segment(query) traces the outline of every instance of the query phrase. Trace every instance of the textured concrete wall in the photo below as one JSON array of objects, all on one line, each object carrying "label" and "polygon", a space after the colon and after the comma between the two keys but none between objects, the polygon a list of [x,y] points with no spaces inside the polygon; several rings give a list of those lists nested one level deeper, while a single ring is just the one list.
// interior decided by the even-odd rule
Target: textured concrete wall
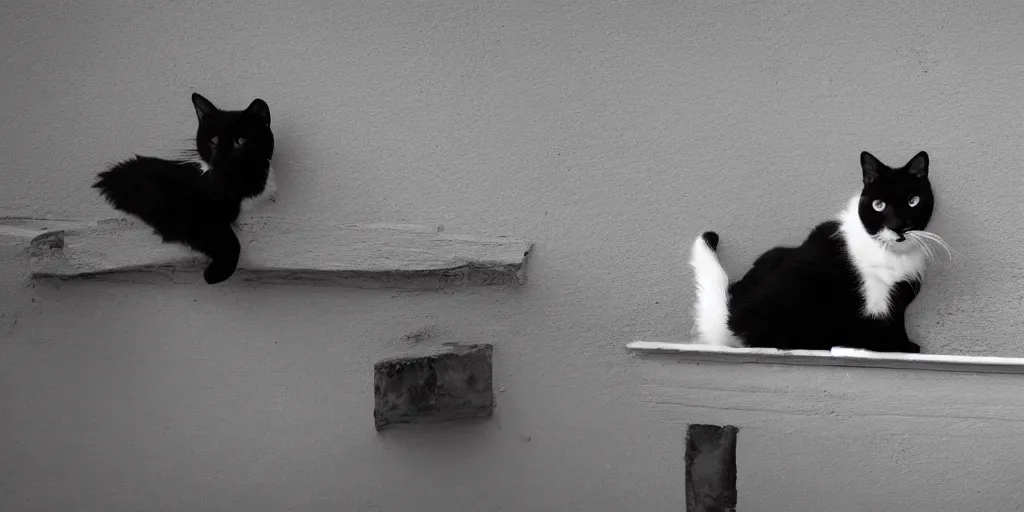
[{"label": "textured concrete wall", "polygon": [[[0,213],[94,219],[112,214],[89,187],[97,170],[134,152],[171,156],[194,134],[194,116],[187,95],[198,90],[222,107],[241,107],[258,95],[271,105],[278,142],[275,163],[280,194],[269,213],[343,223],[400,221],[444,225],[447,232],[528,237],[536,241],[525,288],[414,293],[232,284],[224,286],[80,283],[29,287],[12,249],[0,260],[0,426],[0,508],[14,510],[284,510],[327,510],[490,509],[577,510],[679,510],[684,502],[683,427],[656,420],[632,390],[638,363],[621,350],[632,339],[682,339],[689,333],[692,284],[681,251],[701,228],[720,230],[727,268],[736,275],[771,244],[799,242],[810,226],[839,209],[858,184],[857,154],[866,148],[891,164],[929,150],[939,202],[933,226],[960,254],[932,272],[909,317],[911,334],[929,352],[1018,355],[1024,296],[1022,178],[1024,8],[1019,1],[797,2],[567,0],[560,2],[435,1],[9,1],[0,3]],[[421,344],[493,342],[498,409],[490,423],[375,433],[372,416],[372,362],[405,351],[412,338]],[[744,508],[744,450],[769,455],[772,435],[740,439],[740,508]],[[808,493],[812,488],[782,481],[773,492]],[[821,439],[804,452],[840,457]],[[846,499],[814,510],[854,510]],[[854,438],[842,450],[870,449]]]}]

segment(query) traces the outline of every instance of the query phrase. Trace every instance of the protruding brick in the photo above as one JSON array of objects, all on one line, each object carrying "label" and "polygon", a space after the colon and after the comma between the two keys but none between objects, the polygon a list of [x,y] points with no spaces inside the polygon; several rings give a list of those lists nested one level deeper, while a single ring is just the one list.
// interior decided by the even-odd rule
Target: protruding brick
[{"label": "protruding brick", "polygon": [[693,424],[687,427],[685,462],[686,472],[686,499],[688,512],[735,512],[737,501],[736,437],[738,431],[737,427]]},{"label": "protruding brick", "polygon": [[492,346],[488,344],[456,345],[448,352],[418,357],[407,357],[384,360],[374,364],[375,426],[378,431],[397,424],[440,422],[458,419],[488,417],[492,415],[494,404],[492,381]]}]

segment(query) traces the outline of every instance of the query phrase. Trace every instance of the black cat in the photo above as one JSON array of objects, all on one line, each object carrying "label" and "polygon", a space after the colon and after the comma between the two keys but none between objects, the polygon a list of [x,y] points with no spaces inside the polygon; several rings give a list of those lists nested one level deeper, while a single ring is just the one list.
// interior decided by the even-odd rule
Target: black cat
[{"label": "black cat", "polygon": [[927,153],[921,151],[902,168],[890,168],[865,151],[861,155],[863,188],[836,220],[820,223],[799,247],[776,247],[761,255],[743,278],[731,284],[716,255],[719,238],[715,232],[704,232],[693,244],[690,262],[695,272],[697,288],[695,329],[701,342],[715,345],[827,350],[838,347],[897,352],[920,352],[920,347],[909,340],[904,323],[905,311],[919,291],[927,259],[934,254],[932,243],[949,248],[937,235],[924,231],[932,215],[934,198],[928,175],[929,161]]},{"label": "black cat", "polygon": [[268,105],[261,99],[256,99],[243,111],[221,111],[203,96],[193,93],[192,99],[199,122],[196,138],[197,161],[169,160],[140,156],[124,161],[99,174],[94,186],[114,208],[138,217],[152,228],[166,242],[179,242],[210,257],[211,261],[203,273],[205,282],[213,284],[227,280],[236,270],[240,252],[240,243],[233,229],[243,202],[262,194],[266,188],[274,146],[274,137],[270,127],[271,118]]}]

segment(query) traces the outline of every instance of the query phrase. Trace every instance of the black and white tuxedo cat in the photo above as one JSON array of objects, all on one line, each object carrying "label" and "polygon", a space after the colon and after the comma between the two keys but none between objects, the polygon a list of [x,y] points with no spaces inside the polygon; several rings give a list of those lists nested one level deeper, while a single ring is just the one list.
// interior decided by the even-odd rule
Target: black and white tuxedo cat
[{"label": "black and white tuxedo cat", "polygon": [[836,219],[819,224],[799,247],[776,247],[761,255],[741,280],[731,283],[717,256],[719,237],[715,232],[705,232],[693,242],[690,263],[696,275],[695,329],[700,342],[713,345],[825,350],[838,347],[894,352],[920,352],[920,347],[908,338],[904,323],[906,309],[919,291],[928,258],[934,254],[935,244],[947,247],[940,237],[925,230],[932,215],[935,200],[929,179],[929,157],[922,151],[900,168],[890,168],[865,151],[861,155],[863,187]]}]

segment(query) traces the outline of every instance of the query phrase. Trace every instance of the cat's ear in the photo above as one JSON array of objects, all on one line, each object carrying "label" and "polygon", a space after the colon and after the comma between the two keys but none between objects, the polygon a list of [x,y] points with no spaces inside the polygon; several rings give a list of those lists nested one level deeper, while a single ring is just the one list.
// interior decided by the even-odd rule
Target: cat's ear
[{"label": "cat's ear", "polygon": [[864,185],[867,185],[879,179],[885,167],[878,159],[866,151],[863,151],[860,156],[860,160],[862,168]]},{"label": "cat's ear", "polygon": [[191,97],[200,125],[204,120],[207,117],[218,110],[209,100],[197,93],[193,93]]},{"label": "cat's ear", "polygon": [[921,151],[914,157],[910,161],[907,165],[906,168],[911,175],[917,178],[924,178],[928,176],[929,159],[928,155],[925,151]]},{"label": "cat's ear", "polygon": [[268,105],[264,100],[257,98],[246,108],[246,113],[256,117],[264,122],[269,127],[271,123],[271,116]]}]

